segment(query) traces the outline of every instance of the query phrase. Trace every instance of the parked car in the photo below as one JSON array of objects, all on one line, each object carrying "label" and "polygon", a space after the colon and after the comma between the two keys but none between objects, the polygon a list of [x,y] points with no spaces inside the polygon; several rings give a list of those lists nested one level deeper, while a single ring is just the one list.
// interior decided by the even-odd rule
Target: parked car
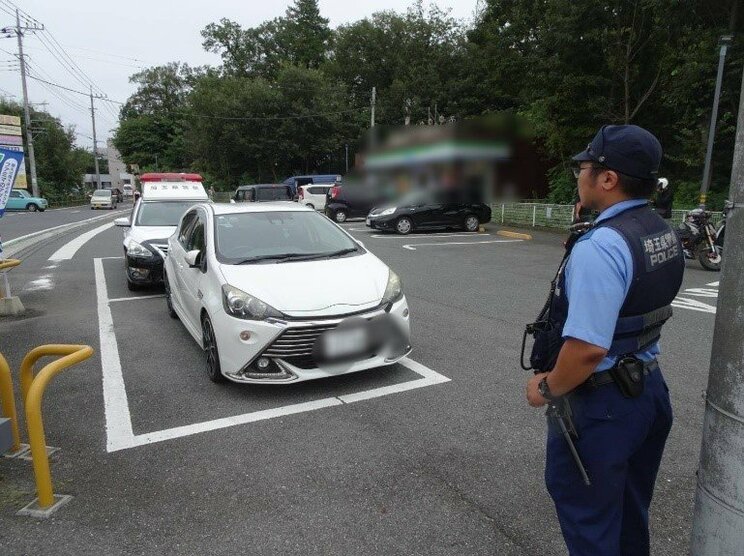
[{"label": "parked car", "polygon": [[380,204],[381,198],[378,192],[362,185],[349,186],[336,185],[330,188],[326,196],[325,213],[331,219],[339,223],[346,222],[348,218],[362,217],[366,217],[372,208]]},{"label": "parked car", "polygon": [[293,195],[296,196],[300,187],[304,185],[333,185],[341,182],[342,177],[336,174],[322,175],[318,174],[316,175],[309,175],[293,176],[285,179],[282,183],[291,187]]},{"label": "parked car", "polygon": [[6,204],[6,210],[27,210],[33,212],[37,211],[42,212],[48,207],[48,203],[46,199],[41,197],[34,197],[25,190],[15,189],[10,191],[10,194]]},{"label": "parked car", "polygon": [[117,204],[117,197],[113,194],[112,190],[106,189],[97,189],[92,195],[90,201],[91,210],[104,208],[112,210],[116,208]]},{"label": "parked car", "polygon": [[237,202],[255,202],[278,201],[293,201],[293,194],[291,188],[283,184],[257,184],[251,185],[238,186],[231,200]]},{"label": "parked car", "polygon": [[[176,232],[169,239],[164,271],[167,310],[172,317],[178,318],[204,351],[209,379],[216,382],[226,379],[240,383],[271,384],[292,383],[391,365],[410,352],[409,311],[399,278],[381,261],[339,227],[315,211],[293,203],[249,203],[243,204],[200,204],[193,207],[182,217]],[[312,295],[296,287],[298,275],[312,287]]]},{"label": "parked car", "polygon": [[152,173],[142,175],[142,196],[137,190],[131,218],[117,218],[114,225],[128,228],[123,239],[123,245],[126,268],[127,287],[131,291],[137,290],[144,286],[158,285],[162,282],[163,261],[167,254],[168,245],[167,238],[173,234],[182,215],[194,204],[209,200],[201,181],[201,176],[193,174]]},{"label": "parked car", "polygon": [[332,186],[333,185],[328,184],[324,185],[303,185],[298,188],[298,202],[303,205],[314,209],[323,211],[325,209],[326,197]]},{"label": "parked car", "polygon": [[480,225],[491,220],[491,208],[486,204],[468,198],[459,192],[438,192],[414,191],[402,197],[397,201],[371,210],[366,220],[366,225],[371,228],[384,231],[393,231],[404,235],[413,231],[452,228],[458,228],[470,232],[476,232]]},{"label": "parked car", "polygon": [[125,184],[124,186],[123,184],[123,195],[124,199],[131,199],[133,196],[134,190],[132,185]]}]

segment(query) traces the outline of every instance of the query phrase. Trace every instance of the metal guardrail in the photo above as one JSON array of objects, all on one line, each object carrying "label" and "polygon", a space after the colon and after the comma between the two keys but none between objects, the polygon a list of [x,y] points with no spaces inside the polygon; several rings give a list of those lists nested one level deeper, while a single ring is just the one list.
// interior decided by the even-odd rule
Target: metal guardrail
[{"label": "metal guardrail", "polygon": [[[572,223],[574,205],[568,205],[522,202],[514,202],[512,203],[499,203],[492,205],[492,221],[503,224],[521,226],[555,228],[565,229]],[[689,210],[672,210],[671,226],[680,226]],[[722,212],[712,212],[712,222],[716,226],[723,217]]]}]

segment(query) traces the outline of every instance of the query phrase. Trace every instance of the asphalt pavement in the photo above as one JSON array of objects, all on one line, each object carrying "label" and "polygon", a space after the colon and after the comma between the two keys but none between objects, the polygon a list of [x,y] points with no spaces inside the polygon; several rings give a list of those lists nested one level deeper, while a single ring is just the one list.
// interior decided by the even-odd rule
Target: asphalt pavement
[{"label": "asphalt pavement", "polygon": [[[121,554],[258,554],[555,555],[566,554],[552,505],[543,483],[545,425],[543,413],[526,405],[523,388],[530,375],[518,366],[523,324],[533,320],[545,300],[549,282],[562,255],[561,236],[536,232],[532,241],[516,241],[495,234],[497,226],[489,225],[485,234],[415,234],[405,237],[375,234],[358,221],[344,226],[401,276],[411,309],[413,352],[407,365],[280,388],[209,383],[198,346],[178,321],[168,318],[161,289],[131,293],[126,290],[119,228],[107,228],[84,245],[70,260],[50,261],[52,253],[97,223],[52,239],[23,253],[24,263],[11,274],[12,285],[29,311],[24,317],[0,319],[0,349],[16,372],[26,351],[42,343],[87,343],[97,351],[93,358],[55,377],[43,400],[47,445],[62,448],[50,458],[55,491],[75,498],[45,522],[14,514],[35,496],[31,462],[0,458],[0,554],[116,555]],[[652,513],[652,554],[669,555],[687,554],[704,404],[701,395],[707,380],[718,277],[690,261],[674,318],[665,328],[660,361],[672,393],[676,419],[658,478]],[[118,431],[129,427],[129,443],[111,443]],[[117,376],[124,387],[111,388]]]}]

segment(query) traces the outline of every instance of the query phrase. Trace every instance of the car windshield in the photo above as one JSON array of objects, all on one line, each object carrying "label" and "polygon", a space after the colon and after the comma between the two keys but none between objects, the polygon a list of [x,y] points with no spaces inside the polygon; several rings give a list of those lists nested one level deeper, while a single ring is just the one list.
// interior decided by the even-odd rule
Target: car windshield
[{"label": "car windshield", "polygon": [[194,205],[195,201],[162,201],[160,202],[144,202],[140,208],[137,216],[136,225],[143,226],[177,226],[181,218],[188,208]]},{"label": "car windshield", "polygon": [[241,264],[282,262],[328,258],[353,255],[363,251],[360,246],[325,217],[315,212],[283,211],[272,211],[268,212],[254,212],[217,215],[215,220],[216,252],[219,261],[226,264]]},{"label": "car windshield", "polygon": [[111,192],[110,190],[96,190],[93,194],[94,197],[110,197],[112,193]]},{"label": "car windshield", "polygon": [[265,187],[256,189],[257,201],[287,200],[291,200],[291,195],[286,187]]}]

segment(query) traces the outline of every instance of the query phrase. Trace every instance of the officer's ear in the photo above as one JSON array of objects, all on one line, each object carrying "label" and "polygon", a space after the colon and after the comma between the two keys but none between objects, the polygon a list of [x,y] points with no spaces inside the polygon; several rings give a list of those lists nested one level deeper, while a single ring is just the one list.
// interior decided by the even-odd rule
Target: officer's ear
[{"label": "officer's ear", "polygon": [[599,179],[600,184],[603,189],[608,192],[616,190],[620,187],[620,179],[618,173],[612,170],[608,169],[600,174]]}]

